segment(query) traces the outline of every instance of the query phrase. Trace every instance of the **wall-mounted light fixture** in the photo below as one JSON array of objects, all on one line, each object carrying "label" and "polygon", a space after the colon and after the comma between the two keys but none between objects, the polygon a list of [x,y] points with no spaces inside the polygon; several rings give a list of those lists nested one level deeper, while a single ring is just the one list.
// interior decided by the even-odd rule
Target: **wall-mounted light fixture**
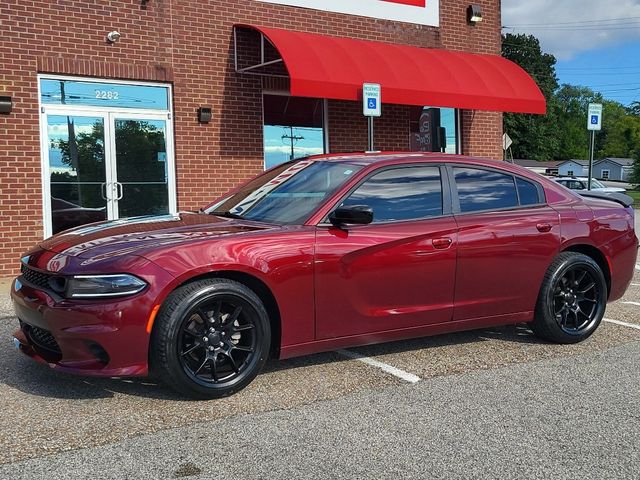
[{"label": "wall-mounted light fixture", "polygon": [[117,31],[113,31],[109,32],[106,36],[106,41],[109,43],[116,43],[121,38],[121,34]]},{"label": "wall-mounted light fixture", "polygon": [[0,113],[3,114],[10,114],[12,110],[12,97],[8,96],[0,96]]},{"label": "wall-mounted light fixture", "polygon": [[477,4],[470,4],[467,9],[467,19],[469,23],[474,25],[483,20],[482,11],[482,7]]},{"label": "wall-mounted light fixture", "polygon": [[212,108],[210,107],[199,107],[198,110],[198,121],[201,123],[208,123],[211,121],[212,117]]}]

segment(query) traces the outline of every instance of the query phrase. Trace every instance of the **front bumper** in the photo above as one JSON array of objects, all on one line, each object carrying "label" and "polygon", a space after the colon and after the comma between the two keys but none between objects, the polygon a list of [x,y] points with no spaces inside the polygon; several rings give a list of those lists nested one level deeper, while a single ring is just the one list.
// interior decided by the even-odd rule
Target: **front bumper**
[{"label": "front bumper", "polygon": [[[14,342],[18,349],[35,360],[48,365],[52,368],[69,373],[96,376],[143,376],[148,374],[148,364],[149,334],[146,330],[148,321],[158,295],[158,289],[152,282],[146,290],[133,296],[109,301],[74,301],[57,298],[29,283],[22,276],[15,279],[11,287],[11,296],[16,314],[20,322],[20,328],[14,334]],[[163,276],[168,275],[163,272],[155,272]]]}]

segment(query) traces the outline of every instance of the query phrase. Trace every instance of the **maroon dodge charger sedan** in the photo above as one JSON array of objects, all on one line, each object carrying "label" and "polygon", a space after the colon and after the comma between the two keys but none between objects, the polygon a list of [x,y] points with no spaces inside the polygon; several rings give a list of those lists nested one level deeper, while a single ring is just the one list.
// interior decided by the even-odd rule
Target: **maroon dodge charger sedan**
[{"label": "maroon dodge charger sedan", "polygon": [[125,219],[82,226],[49,238],[22,257],[21,274],[12,285],[12,296],[20,327],[14,338],[20,351],[61,371],[87,375],[118,376],[154,375],[188,396],[211,398],[232,394],[252,382],[270,354],[283,358],[346,347],[526,321],[537,336],[552,342],[573,343],[591,336],[602,320],[607,302],[621,297],[631,281],[638,246],[632,210],[624,199],[583,198],[558,184],[519,167],[501,162],[438,154],[386,153],[319,156],[290,162],[267,171],[197,213]]}]

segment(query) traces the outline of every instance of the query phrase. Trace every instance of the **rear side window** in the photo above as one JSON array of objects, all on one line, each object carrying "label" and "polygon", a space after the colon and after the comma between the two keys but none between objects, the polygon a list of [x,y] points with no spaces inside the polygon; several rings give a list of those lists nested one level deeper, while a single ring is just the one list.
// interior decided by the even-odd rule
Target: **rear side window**
[{"label": "rear side window", "polygon": [[521,206],[528,205],[533,205],[537,204],[542,203],[539,193],[538,189],[535,184],[529,181],[516,177],[516,181],[520,203]]},{"label": "rear side window", "polygon": [[516,187],[513,176],[493,171],[470,168],[454,167],[454,173],[459,199],[461,212],[468,212],[518,207],[518,199],[516,191]]},{"label": "rear side window", "polygon": [[439,167],[407,167],[387,170],[374,175],[368,179],[353,192],[341,205],[345,206],[364,205],[371,207],[374,214],[373,223],[417,219],[441,215],[443,214],[442,188]]}]

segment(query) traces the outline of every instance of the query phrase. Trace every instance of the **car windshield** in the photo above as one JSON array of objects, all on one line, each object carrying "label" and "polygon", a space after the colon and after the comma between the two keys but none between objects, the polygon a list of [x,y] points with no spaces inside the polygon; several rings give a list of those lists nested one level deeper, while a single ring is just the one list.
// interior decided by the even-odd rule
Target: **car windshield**
[{"label": "car windshield", "polygon": [[247,183],[236,192],[206,209],[204,213],[280,224],[301,224],[331,195],[363,167],[345,162],[329,162],[304,159],[286,163],[268,171]]},{"label": "car windshield", "polygon": [[606,188],[606,186],[597,180],[596,179],[592,179],[592,188]]}]

